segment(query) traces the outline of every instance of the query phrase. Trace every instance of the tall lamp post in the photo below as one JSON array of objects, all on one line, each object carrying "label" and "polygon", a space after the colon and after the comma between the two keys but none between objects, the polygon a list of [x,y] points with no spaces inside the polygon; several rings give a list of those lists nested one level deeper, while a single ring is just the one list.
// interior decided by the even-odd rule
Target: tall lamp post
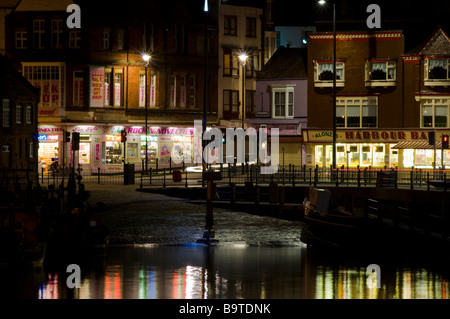
[{"label": "tall lamp post", "polygon": [[[205,15],[204,28],[204,49],[203,82],[203,94],[204,92],[203,101],[203,109],[202,132],[202,148],[201,152],[203,153],[206,145],[205,141],[203,138],[206,130],[207,118],[207,97],[206,99],[207,93],[207,45],[208,23],[208,10],[209,12],[208,4],[208,0],[204,0],[204,11]],[[206,186],[205,185],[205,178],[206,166],[207,164],[202,155],[202,187]]]},{"label": "tall lamp post", "polygon": [[246,71],[245,67],[248,56],[243,50],[239,56],[238,55],[240,62],[241,60],[242,68],[242,114],[242,128],[244,131],[245,113],[245,100],[246,96],[245,95],[245,85],[246,75]]},{"label": "tall lamp post", "polygon": [[[332,122],[333,130],[332,136],[333,140],[332,153],[332,168],[335,169],[336,167],[336,110],[336,19],[335,0],[331,0],[333,5],[333,110],[332,114],[333,118]],[[319,5],[324,5],[328,2],[325,0],[319,0]]]},{"label": "tall lamp post", "polygon": [[143,54],[142,57],[145,67],[145,118],[145,172],[149,171],[148,170],[148,102],[147,81],[147,70],[151,56],[147,54]]}]

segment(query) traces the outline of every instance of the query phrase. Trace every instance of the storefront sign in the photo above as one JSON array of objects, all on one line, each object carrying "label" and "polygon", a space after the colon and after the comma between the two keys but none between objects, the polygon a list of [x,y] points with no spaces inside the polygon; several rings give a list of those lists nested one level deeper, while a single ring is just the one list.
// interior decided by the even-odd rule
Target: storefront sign
[{"label": "storefront sign", "polygon": [[38,141],[46,141],[47,139],[47,135],[38,135]]},{"label": "storefront sign", "polygon": [[47,135],[47,140],[52,141],[57,141],[59,138],[59,136],[57,135]]},{"label": "storefront sign", "polygon": [[[337,134],[336,138],[337,142],[390,142],[409,141],[428,140],[428,133],[433,130],[337,130]],[[305,142],[332,142],[332,130],[313,130],[305,129]],[[448,134],[448,132],[438,132],[438,135],[445,133]]]},{"label": "storefront sign", "polygon": [[48,126],[41,126],[38,128],[38,132],[41,133],[50,133],[63,132],[64,130],[64,129],[60,127]]},{"label": "storefront sign", "polygon": [[95,126],[87,126],[81,125],[83,126],[76,126],[72,128],[72,132],[77,132],[81,133],[86,134],[98,133],[99,132],[99,128]]}]

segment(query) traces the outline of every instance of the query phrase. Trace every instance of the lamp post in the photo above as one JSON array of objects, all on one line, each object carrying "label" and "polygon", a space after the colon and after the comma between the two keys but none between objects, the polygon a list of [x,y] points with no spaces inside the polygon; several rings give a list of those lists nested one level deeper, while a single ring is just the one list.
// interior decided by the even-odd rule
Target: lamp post
[{"label": "lamp post", "polygon": [[242,68],[242,114],[242,128],[244,131],[245,113],[245,85],[246,75],[246,71],[245,67],[248,56],[243,50],[239,56],[238,55],[240,62],[241,60]]},{"label": "lamp post", "polygon": [[149,171],[148,170],[148,102],[147,81],[147,70],[150,59],[150,55],[146,54],[143,54],[142,57],[145,67],[145,118],[145,172]]},{"label": "lamp post", "polygon": [[[202,148],[201,152],[203,153],[206,145],[205,141],[203,138],[206,130],[207,118],[207,97],[206,99],[207,91],[207,45],[208,23],[208,10],[209,12],[208,4],[208,0],[205,0],[204,5],[205,20],[204,23],[204,49],[203,82],[203,109],[202,132]],[[206,186],[205,185],[205,178],[206,166],[207,164],[202,155],[202,187]]]},{"label": "lamp post", "polygon": [[[332,151],[332,166],[334,170],[336,167],[336,111],[336,19],[335,0],[331,0],[333,5],[333,110],[332,114],[333,118],[332,123],[333,130],[332,137],[333,142]],[[325,0],[319,0],[319,5],[324,5],[328,2]]]}]

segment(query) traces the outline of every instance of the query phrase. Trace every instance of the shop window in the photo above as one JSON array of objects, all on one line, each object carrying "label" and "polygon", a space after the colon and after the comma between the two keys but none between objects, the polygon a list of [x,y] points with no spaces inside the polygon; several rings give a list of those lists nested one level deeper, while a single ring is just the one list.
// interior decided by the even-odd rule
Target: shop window
[{"label": "shop window", "polygon": [[[106,147],[105,152],[105,156],[106,164],[121,164],[122,162],[122,144],[120,141],[120,136],[107,136],[107,140],[105,144]],[[118,138],[118,140],[115,139]]]},{"label": "shop window", "polygon": [[323,146],[321,145],[316,145],[315,148],[315,165],[323,166],[321,165],[325,164],[323,162],[323,155],[324,157],[323,150]]},{"label": "shop window", "polygon": [[[315,61],[314,66],[314,83],[315,87],[333,87],[333,62],[327,61]],[[336,66],[336,87],[343,87],[345,79],[345,63],[342,61],[337,61]]]},{"label": "shop window", "polygon": [[449,127],[448,121],[449,113],[449,109],[450,99],[436,98],[431,99],[422,99],[421,104],[421,127],[425,128],[434,127]]},{"label": "shop window", "polygon": [[381,167],[385,165],[385,157],[384,146],[382,145],[376,145],[378,146],[374,146],[373,161],[373,166],[376,167]]},{"label": "shop window", "polygon": [[372,164],[372,147],[369,145],[363,145],[361,148],[361,166],[371,166]]},{"label": "shop window", "polygon": [[396,86],[396,61],[392,60],[371,60],[366,62],[366,86]]},{"label": "shop window", "polygon": [[272,118],[294,118],[294,87],[292,84],[291,86],[279,87],[272,87]]},{"label": "shop window", "polygon": [[352,97],[348,98],[338,98],[336,102],[336,127],[349,127],[354,128],[373,127],[377,127],[377,101],[378,101],[376,97],[361,97],[355,98]]},{"label": "shop window", "polygon": [[450,59],[446,58],[425,58],[425,85],[433,86],[438,85],[448,86],[450,82]]}]

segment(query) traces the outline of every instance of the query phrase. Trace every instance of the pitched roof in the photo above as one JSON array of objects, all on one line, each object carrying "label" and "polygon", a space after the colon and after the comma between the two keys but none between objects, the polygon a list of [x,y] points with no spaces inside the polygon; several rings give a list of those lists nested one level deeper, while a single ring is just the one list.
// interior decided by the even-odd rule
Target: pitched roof
[{"label": "pitched roof", "polygon": [[307,73],[305,61],[306,61],[306,48],[287,48],[281,45],[269,60],[256,75],[258,79],[307,79]]},{"label": "pitched roof", "polygon": [[426,41],[406,53],[409,54],[432,55],[450,55],[450,38],[440,25],[435,31]]}]

